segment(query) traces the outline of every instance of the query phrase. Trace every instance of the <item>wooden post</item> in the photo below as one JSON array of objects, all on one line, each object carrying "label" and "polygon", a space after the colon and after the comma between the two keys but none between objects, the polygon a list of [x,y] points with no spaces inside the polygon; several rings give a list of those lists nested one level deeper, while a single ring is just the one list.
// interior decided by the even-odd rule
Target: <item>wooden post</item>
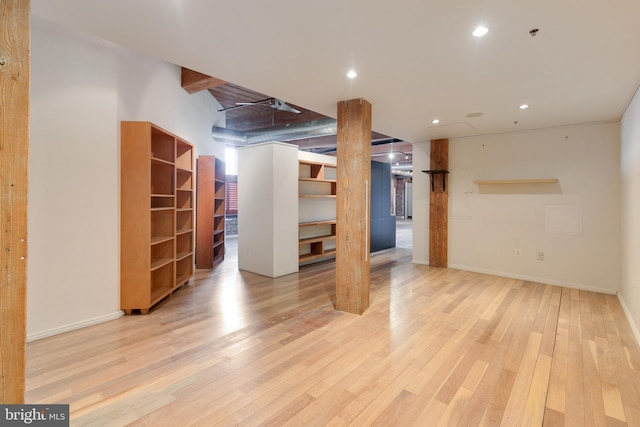
[{"label": "wooden post", "polygon": [[29,115],[30,47],[30,0],[1,0],[0,5],[0,103],[1,107],[0,120],[0,326],[0,404],[24,404],[25,378],[26,312],[27,232],[28,157]]},{"label": "wooden post", "polygon": [[370,180],[371,158],[371,104],[362,98],[338,102],[337,161],[337,186],[336,195],[337,199],[336,266],[336,308],[342,311],[361,314],[369,307],[370,267],[369,253],[370,249]]},{"label": "wooden post", "polygon": [[[448,258],[448,177],[446,173],[433,175],[431,178],[435,181],[430,194],[429,265],[439,267],[447,267]],[[448,139],[431,140],[430,166],[431,170],[448,170]]]}]

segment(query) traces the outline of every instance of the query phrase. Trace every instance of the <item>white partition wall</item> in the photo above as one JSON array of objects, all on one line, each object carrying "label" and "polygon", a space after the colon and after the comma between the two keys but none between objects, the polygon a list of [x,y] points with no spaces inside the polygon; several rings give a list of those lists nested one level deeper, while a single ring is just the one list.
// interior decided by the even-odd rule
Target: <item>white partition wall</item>
[{"label": "white partition wall", "polygon": [[298,149],[294,145],[276,142],[268,142],[238,149],[238,265],[239,269],[271,277],[277,277],[298,271]]}]

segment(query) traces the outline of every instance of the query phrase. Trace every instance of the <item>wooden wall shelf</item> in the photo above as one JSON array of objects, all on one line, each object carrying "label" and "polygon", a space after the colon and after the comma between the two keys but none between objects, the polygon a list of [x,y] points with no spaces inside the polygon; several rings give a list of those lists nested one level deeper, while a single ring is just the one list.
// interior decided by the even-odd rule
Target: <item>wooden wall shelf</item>
[{"label": "wooden wall shelf", "polygon": [[557,178],[548,178],[546,179],[520,179],[498,180],[479,180],[473,181],[474,184],[481,185],[498,185],[521,184],[551,184],[560,182]]}]

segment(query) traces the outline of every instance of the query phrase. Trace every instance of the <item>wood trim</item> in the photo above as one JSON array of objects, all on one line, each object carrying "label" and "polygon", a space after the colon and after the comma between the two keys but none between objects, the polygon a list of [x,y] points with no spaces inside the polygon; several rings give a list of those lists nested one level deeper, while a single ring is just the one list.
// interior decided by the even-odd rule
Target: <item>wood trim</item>
[{"label": "wood trim", "polygon": [[2,112],[0,116],[0,212],[0,390],[0,402],[7,404],[24,404],[25,377],[27,241],[29,109],[30,53],[30,0],[3,0],[0,4],[0,102]]},{"label": "wood trim", "polygon": [[[447,267],[448,259],[448,186],[444,185],[440,182],[436,182],[430,194],[429,255],[429,265],[439,267]],[[448,170],[448,139],[431,140],[430,170]],[[432,177],[435,180],[447,180],[447,174],[439,174]]]},{"label": "wood trim", "polygon": [[370,268],[370,189],[371,159],[371,104],[362,98],[338,102],[337,159],[337,171],[336,208],[337,212],[336,255],[336,309],[361,315],[369,306]]},{"label": "wood trim", "polygon": [[183,67],[181,74],[181,85],[187,92],[191,94],[205,90],[211,89],[227,83],[226,81],[191,70]]}]

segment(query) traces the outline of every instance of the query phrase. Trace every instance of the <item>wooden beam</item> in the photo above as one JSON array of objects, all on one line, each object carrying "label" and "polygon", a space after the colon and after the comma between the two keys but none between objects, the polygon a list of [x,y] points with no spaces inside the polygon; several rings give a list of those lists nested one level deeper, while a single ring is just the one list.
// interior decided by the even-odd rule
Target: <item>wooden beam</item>
[{"label": "wooden beam", "polygon": [[337,188],[336,192],[337,206],[336,261],[336,309],[361,315],[369,306],[370,268],[370,197],[371,141],[371,104],[362,98],[338,102],[337,163]]},{"label": "wooden beam", "polygon": [[[435,181],[430,194],[429,259],[429,265],[439,267],[447,267],[448,259],[448,177],[446,173],[433,175],[431,178]],[[448,139],[431,140],[430,166],[431,170],[448,170]]]},{"label": "wooden beam", "polygon": [[184,89],[191,94],[216,87],[227,83],[227,82],[183,67],[182,69],[181,84]]},{"label": "wooden beam", "polygon": [[25,378],[26,314],[27,232],[28,158],[29,122],[30,40],[30,0],[1,0],[0,5],[0,103],[1,107],[0,118],[0,216],[0,402],[6,404],[24,404]]}]

